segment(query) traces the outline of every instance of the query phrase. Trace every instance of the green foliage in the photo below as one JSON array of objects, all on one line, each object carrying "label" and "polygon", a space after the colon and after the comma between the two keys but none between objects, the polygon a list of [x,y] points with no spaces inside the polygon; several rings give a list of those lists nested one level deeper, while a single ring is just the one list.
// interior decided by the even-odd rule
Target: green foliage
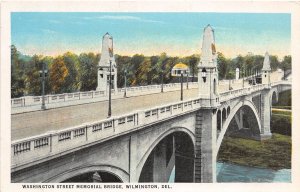
[{"label": "green foliage", "polygon": [[[218,52],[218,56],[217,60],[218,66],[219,78],[220,80],[225,79],[226,79],[229,73],[229,71],[230,71],[234,70],[230,68],[229,60],[225,58],[225,57],[222,53]],[[232,77],[231,75],[230,77]]]},{"label": "green foliage", "polygon": [[68,72],[66,77],[65,78],[63,86],[61,87],[61,91],[64,92],[74,92],[79,90],[79,77],[78,73],[79,69],[79,64],[78,57],[77,55],[70,52],[68,52],[63,55],[63,57],[64,63],[66,67]]},{"label": "green foliage", "polygon": [[272,138],[264,141],[258,141],[239,138],[227,137],[223,140],[218,156],[218,161],[230,162],[235,163],[242,165],[258,167],[276,169],[291,168],[291,137],[274,133],[272,136]]},{"label": "green foliage", "polygon": [[272,105],[277,106],[291,106],[291,90],[289,90],[279,93],[278,102]]},{"label": "green foliage", "polygon": [[[54,57],[37,55],[29,56],[21,54],[13,44],[11,47],[11,98],[27,95],[41,95],[41,80],[39,77],[39,73],[42,63],[45,63],[47,69],[49,69],[49,76],[46,81],[45,94],[54,93],[58,93],[95,90],[97,86],[97,68],[100,58],[100,54],[88,53],[82,53],[79,55],[69,52],[59,56]],[[148,57],[141,54],[137,54],[132,56],[127,56],[115,55],[118,73],[117,82],[118,87],[124,87],[124,73],[127,69],[127,86],[135,86],[175,82],[177,79],[171,76],[171,70],[177,63],[182,62],[188,65],[190,69],[190,74],[192,77],[192,81],[197,81],[198,70],[197,66],[201,56],[195,54],[185,57],[175,57],[169,56],[165,53]],[[235,78],[235,72],[236,68],[240,68],[240,77],[251,74],[256,67],[258,69],[262,67],[264,57],[259,55],[253,55],[249,54],[245,56],[239,55],[234,59],[226,58],[220,51],[217,58],[219,75],[219,79],[231,79]],[[271,66],[274,71],[277,67],[289,69],[291,65],[291,56],[285,56],[283,62],[278,62],[277,56],[270,56]]]},{"label": "green foliage", "polygon": [[81,54],[80,54],[78,58],[79,62],[78,76],[78,80],[79,84],[77,85],[81,92],[82,91],[86,91],[95,90],[97,86],[97,71],[98,71],[97,67],[100,56],[93,53],[87,53],[89,54],[83,53]]},{"label": "green foliage", "polygon": [[286,70],[291,69],[291,57],[289,54],[288,56],[284,56],[283,61],[279,64],[281,69]]},{"label": "green foliage", "polygon": [[11,97],[19,97],[24,95],[25,83],[25,79],[24,81],[25,75],[24,77],[25,69],[25,61],[24,61],[20,58],[20,54],[17,50],[17,49],[13,44],[11,47]]},{"label": "green foliage", "polygon": [[40,74],[39,72],[41,68],[42,63],[42,57],[37,55],[34,55],[29,62],[29,64],[30,68],[27,69],[26,74],[25,82],[26,86],[26,92],[30,93],[32,95],[40,95],[41,91],[41,83]]},{"label": "green foliage", "polygon": [[198,74],[198,70],[197,66],[199,62],[200,58],[200,55],[193,54],[193,55],[183,58],[184,62],[185,63],[189,66],[190,70],[190,74],[192,77],[192,81],[195,81],[195,78]]},{"label": "green foliage", "polygon": [[56,94],[58,93],[62,93],[65,89],[64,87],[66,80],[67,75],[68,77],[69,72],[64,61],[64,59],[62,56],[58,56],[60,57],[55,58],[51,66],[50,67],[50,83],[52,87],[52,92]]},{"label": "green foliage", "polygon": [[288,111],[280,111],[272,110],[271,125],[271,132],[274,133],[278,133],[283,135],[287,135],[291,136],[292,132],[291,127],[292,129],[291,123],[292,125],[292,113]]}]

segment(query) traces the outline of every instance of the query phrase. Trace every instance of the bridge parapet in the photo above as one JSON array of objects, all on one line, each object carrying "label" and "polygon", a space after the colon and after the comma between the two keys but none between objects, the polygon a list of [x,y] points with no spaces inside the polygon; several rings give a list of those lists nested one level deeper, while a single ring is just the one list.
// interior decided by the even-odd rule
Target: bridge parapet
[{"label": "bridge parapet", "polygon": [[[258,84],[250,87],[238,89],[228,91],[221,93],[220,94],[220,102],[223,102],[243,95],[248,95],[254,92],[260,91],[266,88],[268,88],[278,86],[282,86],[286,85],[290,87],[292,82],[290,81],[278,81],[270,84],[270,86],[266,84]],[[289,87],[288,89],[290,89]]]},{"label": "bridge parapet", "polygon": [[[65,93],[61,94],[49,95],[45,95],[45,101],[47,104],[72,101],[89,99],[98,98],[106,98],[105,92],[103,91],[87,91],[85,92]],[[25,96],[23,97],[11,99],[11,107],[13,108],[29,106],[37,105],[41,105],[42,101],[42,96]],[[151,85],[147,86],[129,87],[126,90],[129,94],[136,95],[140,95],[153,93],[160,92],[161,86],[162,85]],[[170,91],[179,90],[180,88],[180,83],[172,83],[170,84],[163,84],[165,91]],[[117,95],[118,94],[122,95],[124,94],[125,88],[119,88],[115,93],[112,89],[112,93]],[[198,83],[196,82],[189,82],[189,87],[192,88],[196,88],[198,87]]]},{"label": "bridge parapet", "polygon": [[[29,166],[36,163],[42,162],[79,149],[103,142],[113,138],[142,128],[146,126],[170,119],[188,113],[198,110],[201,108],[206,107],[201,105],[202,101],[198,98],[189,100],[178,102],[143,110],[137,111],[117,117],[113,117],[99,121],[86,123],[78,126],[58,131],[51,132],[40,135],[22,139],[17,141],[13,141],[11,147],[12,170],[18,170]],[[219,96],[221,102],[245,95],[247,95],[271,87],[268,85],[260,85],[262,84],[242,89],[233,90],[221,93]],[[271,86],[286,85],[290,86],[291,82],[284,81],[282,82],[278,82],[271,84]]]},{"label": "bridge parapet", "polygon": [[256,92],[264,89],[268,87],[268,85],[259,84],[251,87],[244,88],[233,90],[228,91],[221,93],[220,94],[220,102],[223,102],[243,95],[248,95],[254,92]]},{"label": "bridge parapet", "polygon": [[290,80],[282,80],[284,81],[280,81],[271,83],[271,86],[284,85],[291,85],[292,83],[292,81]]},{"label": "bridge parapet", "polygon": [[58,131],[55,131],[40,135],[27,138],[12,142],[11,148],[12,170],[18,170],[49,159],[89,146],[99,143],[144,127],[165,120],[200,109],[200,99],[193,99],[186,101],[178,102],[145,110],[137,111],[132,113],[95,122],[88,123]]}]

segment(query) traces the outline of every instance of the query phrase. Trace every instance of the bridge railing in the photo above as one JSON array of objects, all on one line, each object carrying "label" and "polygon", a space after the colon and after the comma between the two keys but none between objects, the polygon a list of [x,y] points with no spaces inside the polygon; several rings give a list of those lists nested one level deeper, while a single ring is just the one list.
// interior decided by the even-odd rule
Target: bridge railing
[{"label": "bridge railing", "polygon": [[[71,101],[78,100],[90,99],[102,97],[104,98],[107,96],[104,91],[86,91],[88,92],[83,92],[67,93],[51,95],[45,95],[45,102],[46,104]],[[15,108],[17,107],[21,107],[37,105],[41,105],[42,103],[42,96],[25,96],[23,97],[11,99],[11,107]],[[129,93],[127,94],[136,95],[140,95],[154,93],[159,92],[161,88],[161,85],[148,85],[150,86],[129,87],[125,90]],[[164,90],[166,91],[170,91],[179,90],[180,88],[180,83],[174,83],[170,84],[164,84]],[[115,93],[112,89],[112,93],[116,95],[119,94],[124,94],[125,88],[119,88]],[[189,87],[192,88],[196,88],[198,87],[198,83],[196,82],[189,82]]]},{"label": "bridge railing", "polygon": [[291,85],[292,81],[290,80],[281,80],[283,81],[273,82],[272,81],[271,86],[282,85]]},{"label": "bridge railing", "polygon": [[268,87],[268,85],[258,84],[250,87],[249,87],[237,89],[228,91],[221,93],[220,94],[220,102],[226,101],[243,95],[247,95],[252,93],[253,92],[259,91]]},{"label": "bridge railing", "polygon": [[[92,122],[69,128],[63,130],[55,131],[15,141],[12,142],[11,151],[12,167],[16,167],[27,163],[63,153],[86,145],[93,144],[97,142],[101,142],[131,131],[135,129],[139,129],[150,124],[158,122],[158,121],[176,117],[177,115],[181,115],[185,113],[200,109],[201,105],[201,99],[197,98],[156,107],[145,110],[136,111],[125,115],[114,117],[96,122]],[[261,84],[246,88],[228,91],[220,94],[220,102],[225,101],[238,96],[250,94],[253,92],[259,91],[270,86]]]},{"label": "bridge railing", "polygon": [[226,101],[239,96],[243,95],[247,95],[252,93],[253,92],[259,91],[269,87],[269,86],[284,85],[291,85],[291,81],[276,81],[278,82],[274,82],[269,85],[265,84],[260,84],[254,85],[250,87],[237,89],[228,91],[221,93],[220,94],[220,102]]},{"label": "bridge railing", "polygon": [[66,152],[86,145],[93,144],[97,142],[101,142],[131,131],[135,129],[138,129],[153,123],[187,113],[200,108],[200,99],[194,99],[186,101],[178,102],[153,108],[145,110],[137,111],[132,113],[95,122],[83,124],[79,126],[68,128],[63,130],[55,131],[36,136],[31,137],[12,142],[11,151],[12,168],[20,166],[34,161],[43,159],[51,156],[60,155]]}]

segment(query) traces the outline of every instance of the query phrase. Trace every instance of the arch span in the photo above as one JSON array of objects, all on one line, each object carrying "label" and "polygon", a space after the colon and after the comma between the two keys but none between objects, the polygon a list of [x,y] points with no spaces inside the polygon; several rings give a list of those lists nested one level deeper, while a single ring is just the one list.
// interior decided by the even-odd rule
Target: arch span
[{"label": "arch span", "polygon": [[64,181],[70,178],[83,174],[87,173],[92,172],[98,171],[105,172],[109,173],[115,176],[123,182],[129,182],[129,174],[124,170],[114,166],[108,165],[88,165],[86,166],[82,166],[72,169],[68,170],[68,171],[55,176],[49,179],[44,181],[44,183],[59,183]]},{"label": "arch span", "polygon": [[254,114],[258,124],[259,130],[261,133],[261,122],[259,117],[258,112],[253,102],[252,102],[248,100],[244,100],[243,102],[240,102],[231,109],[231,111],[228,116],[222,127],[221,131],[217,139],[216,148],[216,153],[213,153],[217,156],[219,150],[222,143],[222,141],[228,128],[231,121],[234,117],[234,116],[238,111],[241,107],[246,106],[250,107]]},{"label": "arch span", "polygon": [[137,165],[136,172],[137,178],[140,178],[142,171],[143,168],[147,160],[151,153],[158,144],[165,138],[173,133],[180,132],[186,133],[188,135],[192,142],[193,146],[195,145],[195,136],[193,132],[192,132],[188,129],[184,127],[174,127],[160,134],[160,136],[155,139],[155,141],[150,144],[146,151]]}]

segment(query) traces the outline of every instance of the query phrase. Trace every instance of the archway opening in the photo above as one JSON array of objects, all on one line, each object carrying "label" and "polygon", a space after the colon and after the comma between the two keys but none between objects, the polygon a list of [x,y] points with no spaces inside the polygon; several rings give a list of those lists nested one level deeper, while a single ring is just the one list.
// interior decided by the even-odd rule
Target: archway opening
[{"label": "archway opening", "polygon": [[278,102],[278,95],[277,97],[275,90],[272,94],[272,101],[271,99],[272,103],[271,101],[272,106]]},{"label": "archway opening", "polygon": [[260,130],[259,126],[258,121],[252,108],[247,105],[243,105],[245,106],[240,107],[238,111],[235,113],[233,118],[231,119],[225,134],[224,137],[237,137],[255,139],[260,139]]},{"label": "archway opening", "polygon": [[64,183],[78,183],[76,182],[83,183],[92,183],[90,182],[97,183],[102,183],[100,182],[107,183],[120,183],[122,182],[120,178],[112,173],[103,171],[96,171],[92,172],[89,172],[78,175],[75,176],[70,178],[63,181],[61,182]]},{"label": "archway opening", "polygon": [[154,147],[143,166],[139,179],[139,182],[193,182],[194,178],[194,145],[192,140],[188,134],[184,132],[175,132],[170,134],[165,137]]},{"label": "archway opening", "polygon": [[222,123],[224,123],[227,117],[227,112],[226,108],[223,108],[222,113]]},{"label": "archway opening", "polygon": [[221,125],[222,127],[221,122],[222,124],[221,119],[221,110],[218,110],[217,115],[217,130],[218,132],[221,131]]},{"label": "archway opening", "polygon": [[227,116],[229,116],[230,112],[230,107],[228,105],[227,110]]},{"label": "archway opening", "polygon": [[247,105],[242,105],[237,111],[233,109],[232,113],[225,122],[224,126],[228,125],[228,127],[223,127],[225,132],[223,138],[217,138],[221,140],[221,145],[218,151],[217,156],[217,182],[236,181],[241,181],[238,179],[243,178],[243,173],[238,170],[232,170],[232,178],[229,178],[228,174],[230,174],[230,169],[235,169],[234,165],[239,164],[246,165],[248,161],[250,166],[249,158],[255,161],[255,157],[253,155],[253,150],[255,150],[256,146],[252,146],[252,142],[247,139],[255,140],[260,139],[260,124],[257,118],[257,112],[251,107]]}]

